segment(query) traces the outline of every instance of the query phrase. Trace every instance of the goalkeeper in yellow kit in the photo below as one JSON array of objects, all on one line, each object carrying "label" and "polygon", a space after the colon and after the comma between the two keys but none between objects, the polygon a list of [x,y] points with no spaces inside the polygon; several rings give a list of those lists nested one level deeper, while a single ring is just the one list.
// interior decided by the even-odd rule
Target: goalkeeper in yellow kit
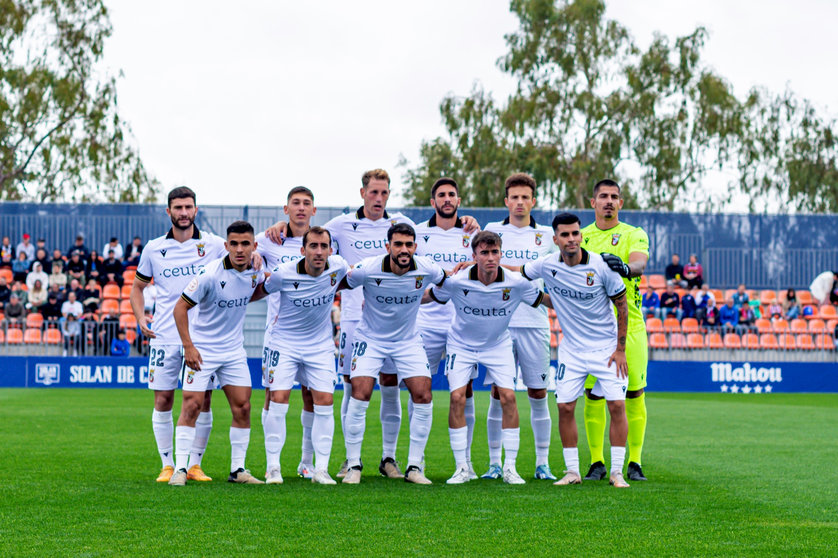
[{"label": "goalkeeper in yellow kit", "polygon": [[[649,255],[649,243],[647,234],[643,229],[619,222],[618,214],[623,204],[620,187],[616,182],[606,179],[595,184],[591,204],[595,211],[595,222],[582,229],[582,247],[591,252],[601,253],[605,261],[611,269],[621,275],[626,286],[628,301],[628,331],[626,347],[628,370],[628,388],[625,405],[628,424],[628,461],[627,476],[629,480],[646,481],[641,466],[641,455],[645,434],[647,418],[644,389],[647,385],[646,378],[648,356],[646,330],[641,308],[640,278],[647,264]],[[596,378],[589,376],[586,383],[586,397],[584,415],[588,443],[592,462],[585,480],[600,480],[607,477],[603,451],[606,420],[606,407],[605,402],[595,385]]]}]

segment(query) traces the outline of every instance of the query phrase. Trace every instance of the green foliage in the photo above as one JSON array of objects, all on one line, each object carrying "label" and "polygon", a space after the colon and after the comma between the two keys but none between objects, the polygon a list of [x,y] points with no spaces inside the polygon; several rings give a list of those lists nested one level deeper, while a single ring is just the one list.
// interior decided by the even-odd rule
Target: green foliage
[{"label": "green foliage", "polygon": [[[539,198],[562,207],[587,207],[591,188],[598,179],[612,176],[625,184],[626,206],[656,209],[714,209],[744,192],[754,208],[765,208],[767,200],[783,199],[796,210],[835,211],[838,206],[838,188],[834,121],[821,118],[810,104],[789,94],[774,98],[764,92],[752,91],[744,102],[737,99],[729,83],[703,64],[701,52],[709,34],[702,27],[674,40],[657,33],[647,50],[641,52],[624,26],[606,18],[604,0],[511,0],[510,9],[519,19],[519,29],[506,36],[508,51],[497,65],[517,80],[517,90],[500,106],[477,84],[468,97],[447,96],[439,107],[449,137],[422,142],[419,164],[411,169],[403,158],[408,198],[415,204],[427,204],[429,185],[439,176],[450,175],[463,180],[464,202],[473,205],[501,205],[503,178],[518,170],[533,174],[540,186]],[[726,195],[713,198],[701,191],[702,181],[711,170],[737,171],[740,177]]]},{"label": "green foliage", "polygon": [[105,41],[112,33],[107,11],[102,0],[0,0],[0,200],[85,201],[137,202],[154,200],[157,182],[147,174],[137,152],[130,144],[130,130],[118,116],[115,79],[99,69]]}]

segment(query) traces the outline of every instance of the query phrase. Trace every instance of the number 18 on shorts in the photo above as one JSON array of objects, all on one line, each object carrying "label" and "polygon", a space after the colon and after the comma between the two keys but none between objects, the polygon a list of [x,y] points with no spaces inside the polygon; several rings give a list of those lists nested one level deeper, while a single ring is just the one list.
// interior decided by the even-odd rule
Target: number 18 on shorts
[{"label": "number 18 on shorts", "polygon": [[588,373],[597,378],[597,382],[606,400],[611,401],[624,400],[628,382],[627,378],[618,378],[616,370],[616,364],[612,363],[609,368],[608,361],[613,352],[611,348],[584,353],[564,349],[560,345],[558,355],[558,364],[556,374],[556,397],[557,403],[567,403],[577,400],[584,392],[584,386]]}]

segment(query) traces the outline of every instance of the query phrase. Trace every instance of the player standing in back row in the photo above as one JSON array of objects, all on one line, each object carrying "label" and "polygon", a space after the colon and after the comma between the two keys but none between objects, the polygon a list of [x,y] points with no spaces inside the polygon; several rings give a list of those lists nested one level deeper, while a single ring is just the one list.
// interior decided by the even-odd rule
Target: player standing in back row
[{"label": "player standing in back row", "polygon": [[[649,257],[649,241],[645,230],[619,222],[619,212],[624,202],[619,184],[606,178],[595,185],[591,204],[595,211],[595,222],[582,229],[582,247],[590,252],[601,253],[606,263],[622,277],[627,289],[628,305],[628,329],[626,349],[628,368],[628,387],[625,404],[628,427],[628,459],[627,476],[629,480],[646,481],[641,466],[641,457],[647,422],[645,392],[648,357],[646,328],[641,309],[640,278],[644,271]],[[601,391],[595,387],[595,378],[589,377],[586,383],[586,397],[584,414],[587,437],[592,463],[585,480],[601,480],[607,475],[603,451],[606,420],[606,410]]]},{"label": "player standing in back row", "polygon": [[[207,264],[220,258],[226,253],[223,239],[211,233],[200,231],[194,223],[198,211],[195,193],[187,187],[177,187],[168,194],[166,211],[172,221],[172,227],[166,235],[151,240],[141,254],[130,297],[132,309],[143,334],[150,339],[148,388],[154,390],[154,410],[152,414],[152,427],[163,466],[156,482],[169,482],[174,470],[172,405],[183,364],[181,341],[176,330],[172,312],[185,287]],[[211,394],[214,386],[210,385],[196,423],[196,430],[188,474],[190,480],[203,481],[212,480],[201,470],[201,463],[212,427]],[[153,281],[158,292],[154,316],[150,321],[145,315],[143,291]]]},{"label": "player standing in back row", "polygon": [[[549,322],[546,308],[535,308],[520,304],[509,323],[516,365],[527,388],[531,411],[530,415],[535,445],[536,466],[534,478],[556,480],[549,467],[549,454],[552,426],[547,397],[547,391],[550,356],[550,337]],[[508,177],[505,182],[506,193],[504,201],[510,214],[503,222],[489,223],[485,230],[497,233],[503,240],[502,260],[504,265],[518,267],[557,250],[551,239],[553,232],[550,227],[537,224],[531,213],[536,204],[536,181],[525,173],[517,173]],[[499,478],[502,474],[501,463],[501,423],[502,411],[497,389],[493,387],[487,420],[490,466],[482,478]],[[534,285],[540,289],[543,284],[539,279]]]}]

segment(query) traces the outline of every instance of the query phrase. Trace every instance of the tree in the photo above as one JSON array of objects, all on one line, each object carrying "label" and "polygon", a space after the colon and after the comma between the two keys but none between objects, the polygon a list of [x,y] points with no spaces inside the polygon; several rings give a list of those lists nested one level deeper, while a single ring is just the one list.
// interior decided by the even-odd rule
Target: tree
[{"label": "tree", "polygon": [[[469,97],[446,96],[439,107],[449,137],[422,142],[420,165],[406,171],[407,194],[414,203],[426,203],[430,182],[444,174],[465,179],[464,197],[468,203],[499,205],[503,196],[503,176],[518,170],[532,174],[539,184],[539,198],[563,207],[587,207],[592,185],[600,178],[613,177],[623,183],[626,206],[659,209],[712,209],[726,202],[737,190],[755,200],[783,194],[800,210],[836,206],[834,122],[821,119],[809,104],[789,98],[765,103],[766,96],[751,92],[745,101],[738,101],[729,83],[704,65],[700,55],[708,34],[703,27],[673,41],[657,33],[648,49],[641,51],[623,26],[606,18],[603,0],[511,0],[510,9],[519,18],[519,29],[505,37],[509,52],[498,61],[499,67],[517,80],[517,89],[502,106],[492,101],[491,95],[475,85]],[[702,182],[714,168],[737,171],[740,177],[726,196],[695,195]],[[760,186],[748,185],[758,177]]]},{"label": "tree", "polygon": [[153,201],[158,184],[146,171],[136,149],[131,145],[129,128],[118,115],[115,79],[102,73],[99,67],[105,41],[112,31],[107,11],[102,0],[0,0],[0,200],[57,200],[129,202]]}]

